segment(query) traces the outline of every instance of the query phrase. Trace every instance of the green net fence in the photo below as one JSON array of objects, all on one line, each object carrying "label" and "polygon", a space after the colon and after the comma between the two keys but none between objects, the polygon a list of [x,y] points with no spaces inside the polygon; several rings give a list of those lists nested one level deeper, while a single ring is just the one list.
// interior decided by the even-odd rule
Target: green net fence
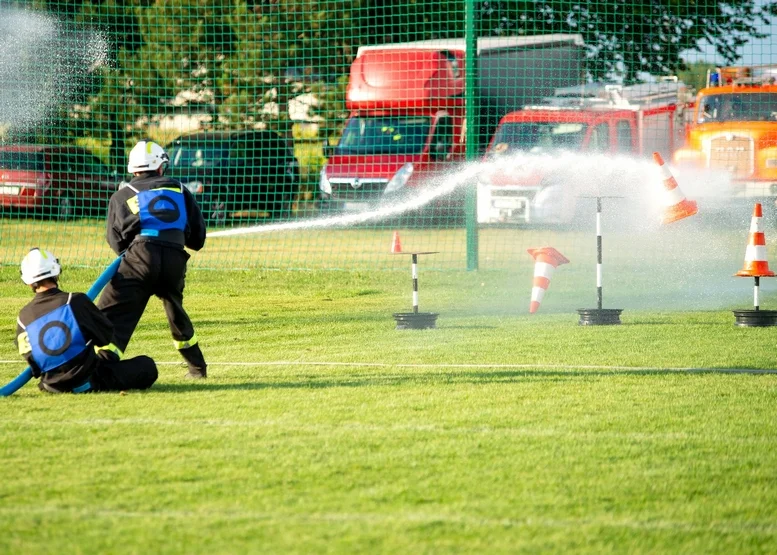
[{"label": "green net fence", "polygon": [[526,250],[549,245],[593,273],[598,256],[627,272],[706,274],[713,270],[730,275],[742,262],[754,203],[763,203],[767,223],[777,209],[777,45],[772,42],[770,19],[777,11],[777,2],[549,1],[493,2],[250,0],[0,1],[0,264],[15,265],[32,245],[48,248],[69,264],[101,266],[114,257],[105,240],[105,215],[110,194],[130,181],[126,156],[139,139],[150,138],[166,148],[170,161],[166,171],[194,195],[208,224],[209,240],[190,265],[205,269],[405,269],[408,260],[391,251],[437,253],[424,264],[439,269],[529,268],[535,262]]}]

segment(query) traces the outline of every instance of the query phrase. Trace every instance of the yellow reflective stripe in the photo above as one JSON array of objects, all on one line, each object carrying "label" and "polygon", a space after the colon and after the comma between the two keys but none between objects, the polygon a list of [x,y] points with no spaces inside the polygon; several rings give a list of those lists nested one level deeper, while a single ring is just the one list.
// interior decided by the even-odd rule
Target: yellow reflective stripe
[{"label": "yellow reflective stripe", "polygon": [[26,331],[18,335],[17,339],[19,354],[23,356],[31,352],[31,347],[28,335]]},{"label": "yellow reflective stripe", "polygon": [[100,353],[98,352],[102,350],[112,352],[117,355],[121,360],[124,354],[122,350],[118,348],[115,344],[111,343],[104,346],[94,346],[95,353]]},{"label": "yellow reflective stripe", "polygon": [[173,343],[176,349],[179,350],[185,349],[193,346],[197,344],[198,340],[195,333],[191,339],[182,341],[173,340]]},{"label": "yellow reflective stripe", "polygon": [[150,190],[156,191],[167,190],[177,192],[181,192],[181,190],[180,188],[172,187],[158,187],[160,188],[155,188]]},{"label": "yellow reflective stripe", "polygon": [[137,196],[134,196],[129,199],[126,202],[130,210],[133,214],[138,214],[139,212],[139,202]]},{"label": "yellow reflective stripe", "polygon": [[146,149],[148,154],[151,154],[152,148],[152,146],[155,144],[151,141],[148,141],[146,144]]}]

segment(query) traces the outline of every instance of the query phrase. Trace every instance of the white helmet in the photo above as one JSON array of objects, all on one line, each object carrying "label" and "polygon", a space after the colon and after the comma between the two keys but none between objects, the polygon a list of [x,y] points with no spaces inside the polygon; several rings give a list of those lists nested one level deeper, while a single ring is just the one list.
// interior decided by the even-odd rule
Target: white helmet
[{"label": "white helmet", "polygon": [[22,281],[26,284],[31,285],[44,279],[59,276],[61,272],[61,268],[58,260],[51,252],[39,249],[37,247],[30,250],[21,263],[21,275]]},{"label": "white helmet", "polygon": [[127,169],[129,173],[133,173],[150,171],[154,171],[164,164],[169,163],[169,157],[163,148],[155,142],[148,140],[142,140],[136,144],[134,148],[130,151]]}]

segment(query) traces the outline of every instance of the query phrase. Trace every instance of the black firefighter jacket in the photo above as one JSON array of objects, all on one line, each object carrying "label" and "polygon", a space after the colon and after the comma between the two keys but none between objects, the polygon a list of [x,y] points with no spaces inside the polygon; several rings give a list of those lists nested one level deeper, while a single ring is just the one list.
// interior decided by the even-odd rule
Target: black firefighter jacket
[{"label": "black firefighter jacket", "polygon": [[[84,384],[91,376],[99,361],[94,349],[94,345],[104,345],[111,341],[113,330],[112,324],[84,293],[69,293],[53,288],[36,294],[33,300],[22,308],[18,317],[16,342],[20,353],[27,361],[35,377],[41,377],[41,382],[61,391],[69,391]],[[26,327],[35,320],[67,303],[69,297],[73,314],[87,343],[85,351],[70,361],[41,375],[40,369],[33,359],[26,332],[20,323]]]},{"label": "black firefighter jacket", "polygon": [[[133,214],[126,201],[137,194],[129,187],[124,187],[113,194],[110,200],[106,228],[106,237],[109,244],[115,253],[119,254],[128,248],[136,237],[140,240],[146,239],[139,236],[141,230],[139,214]],[[195,251],[200,250],[204,245],[206,237],[206,229],[205,222],[199,207],[189,190],[184,187],[176,180],[166,176],[150,175],[135,176],[129,184],[139,191],[168,187],[181,188],[184,196],[187,214],[187,223],[184,233],[186,247]],[[163,242],[156,239],[148,239],[153,242]],[[180,247],[184,245],[174,245]]]}]

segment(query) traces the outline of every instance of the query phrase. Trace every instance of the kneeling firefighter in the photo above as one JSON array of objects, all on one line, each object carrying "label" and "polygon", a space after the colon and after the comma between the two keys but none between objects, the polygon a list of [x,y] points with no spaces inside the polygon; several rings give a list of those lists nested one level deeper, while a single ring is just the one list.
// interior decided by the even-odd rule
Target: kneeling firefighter
[{"label": "kneeling firefighter", "polygon": [[113,391],[150,388],[157,379],[157,366],[151,358],[144,356],[118,361],[98,356],[94,347],[110,340],[114,329],[111,323],[84,293],[66,293],[58,288],[61,267],[57,258],[50,252],[34,247],[21,262],[21,279],[35,294],[34,299],[21,310],[17,320],[17,344],[19,352],[27,361],[34,377],[40,378],[39,389],[51,393],[102,391]]},{"label": "kneeling firefighter", "polygon": [[176,180],[164,175],[169,161],[168,155],[161,146],[151,140],[141,140],[130,152],[127,169],[134,176],[128,184],[114,193],[110,199],[106,228],[106,239],[116,254],[126,251],[117,273],[106,287],[97,304],[114,325],[114,333],[112,343],[101,347],[119,359],[126,348],[151,296],[155,295],[162,300],[175,346],[188,364],[187,378],[203,378],[207,377],[207,365],[198,343],[193,325],[183,306],[183,295],[187,265],[189,255],[184,247],[197,251],[204,246],[206,235],[205,223],[199,207],[191,193]]}]

